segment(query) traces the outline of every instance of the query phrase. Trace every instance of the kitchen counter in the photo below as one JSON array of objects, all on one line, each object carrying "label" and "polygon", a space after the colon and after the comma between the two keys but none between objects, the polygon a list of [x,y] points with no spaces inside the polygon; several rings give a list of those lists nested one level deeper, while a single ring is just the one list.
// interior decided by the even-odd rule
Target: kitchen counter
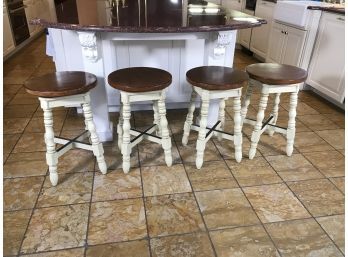
[{"label": "kitchen counter", "polygon": [[315,10],[320,10],[333,13],[341,14],[345,15],[345,8],[343,7],[327,6],[326,7],[322,6],[309,6],[308,9]]},{"label": "kitchen counter", "polygon": [[[236,11],[226,9],[214,4],[201,2],[201,4],[189,5],[187,0],[114,0],[110,1],[98,0],[56,0],[56,19],[48,20],[39,17],[31,22],[37,25],[47,27],[49,32],[48,49],[54,59],[57,71],[70,71],[77,70],[89,72],[95,74],[98,79],[98,85],[91,93],[91,102],[98,135],[102,141],[112,140],[113,134],[113,126],[109,118],[109,112],[119,111],[120,101],[119,91],[109,86],[107,82],[107,76],[114,70],[130,67],[154,67],[164,69],[172,74],[173,80],[167,91],[166,108],[187,108],[190,99],[191,87],[186,80],[186,73],[189,69],[199,66],[220,66],[233,67],[233,63],[237,30],[260,26],[266,23],[265,20]],[[215,124],[218,116],[219,102],[213,101],[209,105],[208,125]],[[132,106],[132,110],[152,110],[152,105],[148,102],[141,102]]]}]

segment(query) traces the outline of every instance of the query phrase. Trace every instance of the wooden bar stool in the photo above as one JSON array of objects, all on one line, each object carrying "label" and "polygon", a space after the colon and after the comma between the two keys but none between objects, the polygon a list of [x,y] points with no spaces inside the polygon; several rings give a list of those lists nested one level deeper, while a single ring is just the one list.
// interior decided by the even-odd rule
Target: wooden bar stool
[{"label": "wooden bar stool", "polygon": [[[172,83],[172,75],[166,71],[160,69],[145,67],[134,67],[117,70],[108,75],[108,83],[114,88],[120,90],[122,104],[120,110],[120,116],[117,128],[118,138],[118,145],[121,150],[123,157],[123,172],[128,173],[130,169],[130,155],[133,147],[145,139],[161,144],[164,150],[165,156],[165,161],[168,167],[172,165],[171,143],[171,139],[169,135],[168,124],[166,117],[165,96],[165,89]],[[130,103],[140,101],[153,101],[154,119],[154,124],[150,127],[143,131],[132,129],[130,125],[131,110]],[[155,135],[151,134],[156,131]],[[134,136],[131,140],[131,135]]]},{"label": "wooden bar stool", "polygon": [[[58,163],[58,158],[71,149],[78,148],[92,151],[97,160],[100,171],[106,175],[107,168],[104,157],[103,145],[99,141],[95,128],[90,103],[90,95],[89,91],[95,87],[97,82],[96,76],[92,74],[83,72],[58,72],[51,73],[28,80],[24,85],[28,93],[39,97],[41,107],[44,113],[45,136],[45,140],[47,151],[46,156],[46,160],[49,167],[50,176],[50,180],[53,186],[57,185],[58,181],[57,167]],[[69,105],[82,105],[85,118],[86,131],[72,140],[54,136],[52,109],[56,107],[66,106]],[[91,144],[80,142],[88,137],[89,135]],[[56,143],[64,145],[56,150]]]},{"label": "wooden bar stool", "polygon": [[[183,146],[187,145],[190,130],[194,130],[199,132],[196,148],[197,152],[196,159],[196,166],[199,170],[202,167],[204,155],[205,146],[207,142],[214,134],[218,136],[219,140],[223,138],[234,141],[235,149],[235,158],[237,162],[240,162],[242,158],[242,144],[241,121],[241,107],[240,96],[241,98],[243,84],[248,81],[248,76],[245,72],[231,69],[233,68],[215,66],[204,66],[191,69],[186,74],[187,80],[193,87],[188,113],[184,126],[184,132],[182,140]],[[230,97],[234,98],[233,111],[234,109],[234,134],[224,132],[225,114],[225,101]],[[209,105],[211,99],[220,99],[218,120],[212,128],[207,128],[207,120]],[[193,116],[195,108],[195,99],[197,94],[201,97],[200,126],[193,124]]]},{"label": "wooden bar stool", "polygon": [[[251,138],[251,144],[249,152],[249,159],[253,159],[255,155],[258,142],[263,132],[267,129],[270,136],[275,132],[286,134],[287,142],[286,152],[288,156],[292,156],[295,133],[295,123],[298,92],[301,85],[307,78],[307,71],[297,67],[288,65],[269,63],[260,63],[247,66],[246,70],[250,78],[250,79],[242,109],[242,121],[255,126]],[[286,128],[280,127],[276,125],[278,115],[278,111],[281,93],[290,93],[290,101],[288,127]],[[261,96],[259,104],[259,108],[256,120],[245,118],[246,116],[252,92],[254,86],[257,86],[261,88]],[[271,115],[263,124],[264,112],[267,106],[268,98],[269,94],[275,94],[274,106]]]}]

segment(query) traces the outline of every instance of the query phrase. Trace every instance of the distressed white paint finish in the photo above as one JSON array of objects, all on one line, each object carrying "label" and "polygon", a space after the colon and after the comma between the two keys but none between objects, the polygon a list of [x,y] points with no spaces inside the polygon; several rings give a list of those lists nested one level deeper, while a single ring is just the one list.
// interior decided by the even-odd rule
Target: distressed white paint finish
[{"label": "distressed white paint finish", "polygon": [[[171,140],[168,128],[168,122],[166,118],[165,93],[165,90],[157,91],[132,93],[121,91],[121,99],[122,107],[121,105],[122,115],[121,114],[118,128],[119,138],[122,142],[119,141],[119,147],[122,143],[123,167],[124,173],[128,173],[130,169],[130,157],[132,150],[132,148],[145,139],[161,144],[164,151],[166,166],[172,166]],[[156,126],[147,131],[147,133],[142,135],[132,142],[131,141],[131,135],[136,136],[140,135],[140,132],[131,129],[130,121],[131,113],[131,103],[143,102],[144,101],[150,101],[153,103],[154,119],[154,123]],[[161,138],[151,136],[150,134],[156,132]],[[121,134],[123,138],[120,138]]]},{"label": "distressed white paint finish", "polygon": [[248,109],[248,107],[250,104],[250,100],[252,93],[253,89],[253,85],[250,79],[249,81],[245,96],[244,97],[243,106],[241,110],[241,124],[243,125],[245,117],[246,117]]},{"label": "distressed white paint finish", "polygon": [[[299,89],[301,88],[303,83],[290,85],[271,85],[263,84],[255,80],[251,80],[248,87],[246,96],[244,100],[242,111],[242,122],[249,124],[254,125],[254,129],[252,133],[251,140],[251,144],[249,152],[249,159],[253,159],[256,153],[257,145],[261,136],[263,132],[267,130],[270,135],[276,132],[286,135],[287,143],[286,152],[288,156],[292,155],[295,136],[296,124],[296,109],[297,105],[298,93]],[[275,126],[277,121],[278,115],[278,110],[280,101],[280,97],[281,93],[290,93],[290,101],[289,116],[288,125],[287,129]],[[250,100],[251,91],[253,86],[261,87],[261,96],[259,104],[259,108],[256,121],[246,118],[247,110]],[[272,113],[273,118],[269,121],[268,125],[265,125],[262,129],[262,124],[264,117],[264,112],[266,108],[269,94],[275,94],[275,99],[273,108]]]},{"label": "distressed white paint finish", "polygon": [[[88,93],[63,97],[51,98],[45,98],[39,97],[41,107],[44,113],[45,136],[46,150],[47,148],[46,156],[46,160],[49,167],[51,185],[56,186],[58,182],[58,175],[57,171],[58,159],[62,155],[69,150],[73,148],[79,148],[92,151],[96,157],[100,171],[105,175],[107,171],[107,168],[104,157],[104,152],[102,142],[101,144],[95,129],[95,125],[93,121],[93,116],[90,104],[90,93]],[[56,143],[65,144],[69,142],[69,140],[54,137],[52,109],[56,107],[67,106],[78,106],[76,105],[83,106],[86,128],[89,132],[91,145],[88,145],[75,142],[64,148],[59,151],[56,151],[55,146]],[[82,136],[76,139],[78,141],[83,140],[86,136]]]},{"label": "distressed white paint finish", "polygon": [[[242,131],[241,114],[241,104],[240,99],[242,92],[242,88],[229,90],[223,90],[209,91],[193,86],[193,90],[186,120],[184,126],[184,131],[182,140],[183,146],[187,145],[190,130],[199,131],[196,148],[197,152],[196,157],[196,166],[199,170],[202,166],[204,161],[204,152],[206,144],[214,134],[219,138],[223,138],[229,140],[234,141],[235,149],[235,158],[237,162],[240,162],[242,158],[242,136],[241,129]],[[220,123],[215,129],[223,131],[223,124],[225,116],[224,114],[225,102],[229,97],[233,98],[234,106],[233,104],[234,116],[234,135],[218,132],[215,131],[208,136],[205,134],[210,130],[206,127],[209,126],[207,120],[209,112],[209,106],[213,99],[220,103],[219,118]],[[195,103],[196,93],[201,97],[201,107],[199,127],[192,124],[195,107]]]},{"label": "distressed white paint finish", "polygon": [[[101,32],[96,33],[82,32],[54,29],[48,29],[53,39],[56,56],[56,71],[67,71],[79,70],[94,73],[98,78],[98,85],[91,93],[93,115],[98,135],[102,141],[112,140],[112,125],[108,116],[108,111],[119,111],[120,104],[119,100],[120,92],[108,86],[107,77],[112,71],[123,68],[138,66],[147,66],[161,68],[171,73],[174,81],[167,91],[166,104],[167,108],[187,108],[190,98],[191,88],[186,81],[186,72],[192,68],[204,65],[214,65],[232,67],[233,63],[236,35],[235,31],[188,33],[123,33]],[[218,117],[219,103],[213,100],[210,104],[208,119],[208,124],[211,125],[215,123]],[[152,102],[147,101],[133,105],[133,110],[152,109]],[[219,52],[215,49],[224,50]]]}]

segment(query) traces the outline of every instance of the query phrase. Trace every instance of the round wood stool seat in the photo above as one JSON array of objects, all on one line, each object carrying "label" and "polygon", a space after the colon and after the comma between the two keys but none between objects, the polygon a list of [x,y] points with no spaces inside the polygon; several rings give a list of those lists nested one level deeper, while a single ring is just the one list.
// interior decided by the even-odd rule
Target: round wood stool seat
[{"label": "round wood stool seat", "polygon": [[307,77],[307,71],[304,70],[295,66],[286,65],[282,64],[268,63],[258,63],[247,66],[246,70],[250,78],[251,78],[265,84],[272,85],[291,85],[300,83],[305,81]]},{"label": "round wood stool seat", "polygon": [[248,81],[248,77],[247,73],[243,71],[235,70],[231,68],[220,66],[200,66],[202,67],[197,67],[190,70],[186,73],[187,81],[194,86],[202,88],[208,90],[224,90],[235,89],[243,87],[243,84]]},{"label": "round wood stool seat", "polygon": [[36,77],[25,82],[24,86],[27,92],[31,94],[36,96],[48,98],[68,96],[73,95],[85,93],[87,92],[96,86],[97,79],[95,75],[89,73],[77,71],[66,71],[60,72],[50,73],[42,76]]},{"label": "round wood stool seat", "polygon": [[108,75],[108,83],[114,88],[126,92],[137,93],[155,91],[162,90],[169,86],[172,82],[172,77],[170,73],[164,70],[159,69],[155,68],[145,67],[131,67],[133,68],[128,68],[117,70]]}]

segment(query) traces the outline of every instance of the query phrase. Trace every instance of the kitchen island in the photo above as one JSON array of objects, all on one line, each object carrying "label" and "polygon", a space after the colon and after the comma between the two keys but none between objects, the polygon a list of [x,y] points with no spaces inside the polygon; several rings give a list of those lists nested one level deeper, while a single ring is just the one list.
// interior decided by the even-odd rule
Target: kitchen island
[{"label": "kitchen island", "polygon": [[[232,67],[233,62],[237,30],[260,26],[267,21],[237,11],[225,9],[220,6],[202,1],[193,5],[184,0],[119,0],[76,0],[76,5],[68,8],[57,3],[56,8],[57,16],[54,20],[36,19],[31,23],[47,27],[49,32],[48,49],[54,59],[57,71],[68,71],[79,70],[94,73],[98,78],[98,85],[91,93],[93,114],[99,136],[102,141],[112,140],[113,126],[109,119],[109,112],[118,111],[119,105],[119,92],[108,85],[107,80],[108,74],[117,69],[140,66],[147,66],[159,68],[169,71],[173,77],[173,81],[167,92],[167,108],[186,108],[188,104],[191,90],[186,81],[186,71],[196,66],[213,65]],[[208,123],[213,124],[216,120],[218,109],[218,103],[212,102],[210,106]],[[132,106],[133,110],[141,110],[153,108],[145,102],[136,106]]]}]

